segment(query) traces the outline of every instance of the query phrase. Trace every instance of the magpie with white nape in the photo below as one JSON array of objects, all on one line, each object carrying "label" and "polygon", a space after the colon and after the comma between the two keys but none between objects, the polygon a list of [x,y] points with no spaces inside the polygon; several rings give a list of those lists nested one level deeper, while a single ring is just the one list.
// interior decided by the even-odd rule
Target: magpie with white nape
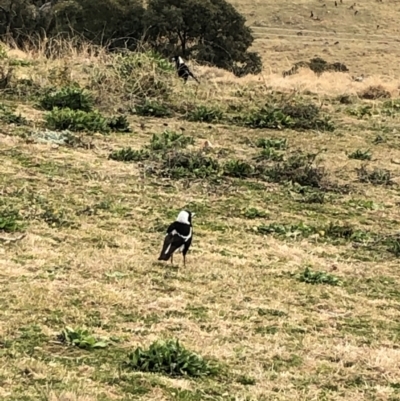
[{"label": "magpie with white nape", "polygon": [[180,56],[174,56],[172,59],[173,62],[175,62],[177,72],[179,77],[183,79],[184,79],[185,83],[186,83],[190,75],[194,80],[195,78],[196,82],[200,83],[198,80],[189,69],[188,67]]},{"label": "magpie with white nape", "polygon": [[173,252],[182,252],[183,255],[184,267],[186,262],[186,255],[191,245],[193,236],[192,217],[196,214],[189,211],[183,210],[178,214],[177,218],[167,229],[167,233],[164,240],[163,247],[158,260],[162,260],[167,261],[170,257],[173,264]]}]

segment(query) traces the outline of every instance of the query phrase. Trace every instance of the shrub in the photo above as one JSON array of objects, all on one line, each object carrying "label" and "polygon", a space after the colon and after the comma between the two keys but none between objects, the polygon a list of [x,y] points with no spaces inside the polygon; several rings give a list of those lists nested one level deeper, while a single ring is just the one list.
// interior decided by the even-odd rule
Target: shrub
[{"label": "shrub", "polygon": [[344,104],[348,105],[354,103],[354,100],[350,95],[346,94],[341,94],[336,97],[336,99],[340,104]]},{"label": "shrub", "polygon": [[291,237],[295,238],[299,236],[306,237],[316,233],[315,227],[309,226],[301,222],[297,224],[290,224],[288,225],[276,223],[272,223],[268,225],[260,225],[257,229],[258,233],[265,235],[271,234],[275,234],[278,236]]},{"label": "shrub", "polygon": [[268,215],[267,214],[265,211],[256,209],[257,208],[249,208],[244,212],[244,216],[249,219],[264,218]]},{"label": "shrub", "polygon": [[244,161],[236,160],[230,160],[225,163],[223,167],[224,172],[222,173],[226,176],[234,177],[239,178],[247,178],[251,177],[256,174],[255,173],[255,167]]},{"label": "shrub", "polygon": [[15,232],[23,230],[25,226],[22,222],[21,216],[20,216],[18,211],[10,209],[6,209],[4,210],[0,210],[0,232]]},{"label": "shrub", "polygon": [[292,101],[292,102],[281,105],[277,104],[269,104],[249,114],[250,115],[238,119],[243,121],[244,125],[254,128],[263,128],[276,129],[291,128],[297,130],[317,129],[323,131],[333,131],[335,127],[328,116],[320,117],[320,108],[313,104],[301,103],[296,103]]},{"label": "shrub", "polygon": [[373,100],[378,99],[386,98],[390,98],[391,96],[390,92],[385,89],[382,85],[373,85],[368,87],[359,93],[358,94],[359,97],[363,99]]},{"label": "shrub", "polygon": [[314,271],[307,266],[304,271],[298,275],[298,281],[303,282],[310,284],[325,284],[333,286],[338,286],[342,284],[338,277],[323,271]]},{"label": "shrub", "polygon": [[107,119],[98,112],[97,111],[89,112],[85,112],[81,110],[72,110],[68,108],[59,109],[55,108],[45,115],[46,124],[47,128],[52,129],[59,130],[82,131],[97,132],[106,133],[110,131]]},{"label": "shrub", "polygon": [[188,121],[197,122],[202,122],[211,123],[221,121],[223,118],[223,112],[220,110],[213,107],[202,106],[198,106],[197,108],[189,112],[186,118]]},{"label": "shrub", "polygon": [[132,131],[126,116],[122,115],[118,116],[114,116],[109,119],[108,120],[108,126],[112,132],[118,132],[127,133]]},{"label": "shrub", "polygon": [[67,130],[75,132],[82,131],[106,133],[111,131],[126,132],[131,132],[128,121],[125,116],[116,116],[109,118],[104,117],[101,113],[97,111],[85,112],[81,110],[74,110],[67,108],[60,109],[56,107],[45,115],[46,127],[53,130]]},{"label": "shrub", "polygon": [[137,371],[159,373],[174,376],[184,376],[197,377],[215,375],[219,370],[217,365],[212,363],[198,354],[188,350],[180,344],[178,340],[170,340],[166,341],[159,341],[153,342],[147,350],[140,347],[128,355],[128,360],[125,364],[126,367]]},{"label": "shrub", "polygon": [[15,106],[10,106],[0,103],[0,120],[5,123],[8,124],[14,124],[19,126],[22,125],[28,125],[29,123],[26,118],[25,118],[20,114],[15,114],[14,112],[16,108]]},{"label": "shrub", "polygon": [[165,105],[157,102],[155,101],[146,101],[142,103],[135,106],[134,111],[137,115],[149,117],[156,117],[160,118],[165,117],[171,117],[173,114],[171,110]]},{"label": "shrub", "polygon": [[271,148],[279,150],[283,150],[287,149],[288,145],[288,142],[287,138],[279,139],[261,138],[256,142],[256,146],[264,149]]},{"label": "shrub", "polygon": [[187,136],[181,133],[177,133],[173,131],[166,130],[160,134],[153,134],[149,144],[138,150],[133,150],[131,147],[123,148],[119,150],[112,151],[109,156],[109,159],[126,162],[131,161],[141,161],[151,159],[154,161],[159,161],[168,157],[168,151],[173,148],[184,148],[188,145],[194,143],[194,138],[190,136]]},{"label": "shrub", "polygon": [[201,152],[188,152],[176,151],[165,155],[164,154],[163,163],[161,167],[161,175],[176,179],[192,177],[195,178],[203,178],[220,175],[221,168],[217,160],[205,155]]},{"label": "shrub", "polygon": [[296,183],[302,186],[307,186],[317,188],[323,188],[327,174],[324,168],[316,166],[314,164],[317,154],[305,154],[298,152],[291,155],[285,160],[265,169],[264,173],[271,181],[279,183],[289,181],[293,184]]},{"label": "shrub", "polygon": [[400,257],[400,238],[399,236],[395,236],[395,237],[386,238],[384,241],[387,247],[387,251],[391,253],[396,257]]},{"label": "shrub", "polygon": [[313,104],[304,103],[300,103],[290,102],[292,103],[285,104],[282,109],[282,112],[293,120],[293,129],[315,129],[323,131],[334,131],[334,126],[328,116],[320,117],[320,108]]},{"label": "shrub", "polygon": [[359,181],[365,183],[370,183],[374,185],[392,185],[393,183],[391,176],[391,172],[385,169],[375,168],[371,171],[367,170],[366,166],[362,166],[362,167],[356,170],[358,177]]},{"label": "shrub", "polygon": [[112,151],[109,156],[108,158],[112,160],[119,161],[127,162],[134,161],[142,161],[147,159],[150,158],[150,154],[148,150],[144,149],[138,150],[134,150],[130,147],[126,147],[119,150]]},{"label": "shrub", "polygon": [[281,161],[284,159],[284,155],[282,152],[278,152],[273,148],[264,148],[266,149],[262,149],[262,150],[256,158],[258,161],[262,160],[269,161],[267,160],[276,161]]},{"label": "shrub", "polygon": [[345,64],[339,62],[329,63],[322,59],[323,58],[316,57],[307,62],[302,61],[295,63],[291,69],[282,73],[284,77],[292,75],[297,73],[299,69],[305,67],[309,68],[318,75],[320,75],[324,72],[330,71],[345,72],[350,71]]},{"label": "shrub", "polygon": [[187,136],[181,133],[177,133],[169,130],[166,130],[160,134],[153,134],[150,143],[149,148],[154,151],[165,150],[173,148],[185,148],[187,145],[194,144],[194,138],[190,136]]},{"label": "shrub", "polygon": [[81,328],[74,329],[70,327],[65,327],[58,336],[58,340],[64,343],[81,348],[86,349],[104,348],[108,345],[106,341],[100,341],[96,340],[93,336],[89,334],[88,330]]},{"label": "shrub", "polygon": [[89,112],[93,110],[94,101],[92,95],[88,92],[78,87],[74,86],[68,86],[57,90],[48,92],[41,98],[39,103],[42,108],[49,111],[53,110],[53,108],[68,108],[72,110],[81,110],[85,112]]},{"label": "shrub", "polygon": [[365,150],[365,151],[358,149],[357,150],[349,154],[348,156],[350,159],[365,160],[371,160],[372,156],[369,150]]},{"label": "shrub", "polygon": [[244,117],[243,120],[244,125],[253,128],[263,128],[276,129],[289,128],[293,126],[293,122],[291,118],[283,113],[281,109],[274,109],[276,108],[266,106],[259,109]]}]

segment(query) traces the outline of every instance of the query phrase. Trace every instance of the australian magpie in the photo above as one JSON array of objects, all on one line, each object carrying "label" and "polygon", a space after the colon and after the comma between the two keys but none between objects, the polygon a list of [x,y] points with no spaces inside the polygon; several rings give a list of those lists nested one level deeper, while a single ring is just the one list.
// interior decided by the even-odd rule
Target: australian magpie
[{"label": "australian magpie", "polygon": [[183,256],[184,264],[185,266],[185,261],[186,255],[191,245],[193,236],[192,217],[196,214],[189,211],[183,210],[178,214],[177,219],[168,227],[166,236],[165,237],[162,250],[158,259],[159,260],[163,260],[167,261],[170,257],[173,264],[173,254],[175,251],[182,252]]},{"label": "australian magpie", "polygon": [[184,79],[185,83],[186,83],[190,75],[192,77],[199,83],[200,82],[198,80],[189,69],[188,67],[180,56],[174,56],[172,59],[175,63],[178,75],[180,78]]}]

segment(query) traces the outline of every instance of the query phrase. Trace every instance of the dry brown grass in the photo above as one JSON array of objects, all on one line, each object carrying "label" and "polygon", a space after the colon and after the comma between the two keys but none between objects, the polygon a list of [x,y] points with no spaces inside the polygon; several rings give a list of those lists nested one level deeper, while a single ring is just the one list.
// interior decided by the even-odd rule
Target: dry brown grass
[{"label": "dry brown grass", "polygon": [[[1,169],[0,180],[0,207],[18,208],[27,225],[25,238],[11,244],[0,243],[0,361],[0,397],[5,400],[89,401],[94,400],[353,400],[396,400],[399,396],[398,310],[400,301],[398,259],[383,248],[368,250],[347,240],[337,245],[328,239],[299,237],[297,241],[280,237],[258,235],[254,229],[263,224],[303,222],[320,227],[331,221],[348,222],[363,230],[382,235],[398,230],[398,188],[358,183],[355,169],[363,162],[347,158],[347,152],[370,148],[373,155],[368,167],[389,168],[398,184],[400,152],[400,142],[397,131],[400,116],[384,117],[380,100],[343,105],[333,99],[338,95],[354,95],[369,86],[381,84],[398,97],[397,82],[379,76],[376,68],[363,83],[353,82],[347,74],[329,73],[318,78],[306,70],[284,80],[277,72],[239,80],[220,70],[196,67],[204,85],[184,85],[173,76],[157,77],[173,92],[167,100],[179,106],[185,103],[214,105],[224,110],[230,105],[247,105],[252,108],[262,104],[272,91],[292,91],[315,102],[325,101],[324,111],[332,114],[337,128],[335,133],[253,130],[231,125],[191,123],[184,120],[147,118],[128,115],[134,133],[93,136],[94,150],[30,143],[30,127],[18,128],[3,123],[0,138]],[[293,187],[244,179],[223,179],[218,185],[209,180],[173,181],[144,174],[139,164],[108,160],[109,151],[127,146],[138,149],[149,141],[152,133],[160,133],[166,128],[194,136],[197,149],[208,139],[217,150],[226,149],[231,152],[226,158],[250,159],[259,151],[248,144],[262,137],[289,138],[289,150],[316,151],[327,148],[320,158],[333,181],[351,185],[349,194],[328,193],[324,204],[300,203]],[[14,79],[29,78],[40,87],[80,82],[93,92],[102,111],[127,110],[137,101],[127,91],[126,81],[115,73],[115,58],[89,47],[77,52],[72,47],[56,60],[45,60],[40,51],[21,54],[16,58],[35,62],[31,66],[17,68]],[[176,337],[194,351],[217,359],[227,369],[219,379],[195,380],[170,378],[159,375],[127,372],[120,365],[132,349],[166,337]],[[194,240],[185,270],[178,255],[179,269],[155,262],[163,239],[163,229],[184,206],[196,211]],[[58,343],[55,336],[66,326],[87,327],[93,335],[119,339],[105,350],[84,351]],[[340,277],[343,286],[312,285],[299,282],[292,275],[308,266]],[[42,125],[43,112],[33,108],[34,101],[19,95],[21,100],[9,99],[39,129]],[[358,119],[346,112],[372,103],[378,112],[374,117]],[[265,211],[267,218],[245,218],[249,207]],[[138,70],[134,81],[141,87],[146,84],[146,70]],[[51,211],[53,220],[46,222],[42,213]],[[373,144],[378,134],[386,138],[386,142]]]},{"label": "dry brown grass", "polygon": [[[331,62],[338,61],[344,63],[349,67],[351,74],[357,76],[362,74],[373,76],[378,75],[396,77],[399,73],[399,66],[397,60],[400,49],[398,38],[398,25],[399,11],[395,3],[387,1],[366,0],[362,2],[344,1],[335,7],[334,1],[303,0],[299,2],[294,2],[287,0],[277,3],[272,2],[235,0],[231,2],[247,17],[249,25],[253,28],[257,38],[254,48],[263,54],[267,72],[270,68],[275,73],[279,73],[290,68],[292,64],[301,60],[306,61],[317,55]],[[320,20],[310,19],[310,11]],[[357,4],[351,9],[352,4]]]}]

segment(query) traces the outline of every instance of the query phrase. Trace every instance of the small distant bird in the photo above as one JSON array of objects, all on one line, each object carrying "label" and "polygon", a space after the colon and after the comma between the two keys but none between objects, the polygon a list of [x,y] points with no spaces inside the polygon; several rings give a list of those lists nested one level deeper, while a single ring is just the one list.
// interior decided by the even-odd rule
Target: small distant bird
[{"label": "small distant bird", "polygon": [[335,45],[339,44],[339,41],[337,41],[333,44]]},{"label": "small distant bird", "polygon": [[177,219],[168,227],[161,252],[158,260],[162,260],[167,261],[170,257],[173,264],[173,254],[175,251],[182,252],[183,256],[184,266],[186,261],[186,255],[190,247],[192,242],[193,234],[192,217],[196,214],[189,211],[183,210],[178,214]]},{"label": "small distant bird", "polygon": [[310,18],[313,18],[314,16],[313,12],[311,10]]},{"label": "small distant bird", "polygon": [[358,11],[357,9],[354,14],[355,15],[357,15]]},{"label": "small distant bird", "polygon": [[338,3],[337,5],[337,1],[335,1],[335,7],[337,7]]},{"label": "small distant bird", "polygon": [[188,67],[180,56],[174,56],[172,59],[173,62],[175,62],[176,69],[179,77],[183,79],[184,79],[185,83],[186,83],[190,75],[194,80],[195,78],[196,82],[200,83],[198,80],[189,69]]}]

